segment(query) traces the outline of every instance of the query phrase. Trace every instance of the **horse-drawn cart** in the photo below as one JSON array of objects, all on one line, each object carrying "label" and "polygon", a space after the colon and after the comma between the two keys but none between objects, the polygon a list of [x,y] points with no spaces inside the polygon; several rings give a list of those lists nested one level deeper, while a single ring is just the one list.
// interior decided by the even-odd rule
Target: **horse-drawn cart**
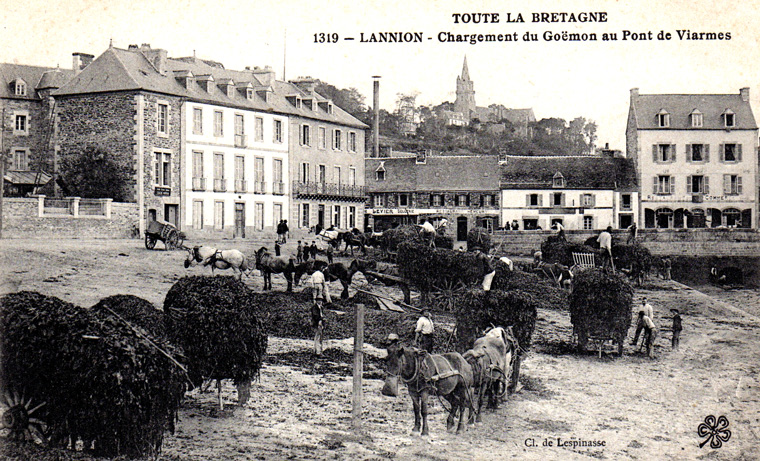
[{"label": "horse-drawn cart", "polygon": [[167,250],[173,250],[181,247],[184,241],[185,236],[171,223],[159,221],[150,221],[145,231],[145,248],[151,250],[155,248],[156,244],[159,240],[163,242]]}]

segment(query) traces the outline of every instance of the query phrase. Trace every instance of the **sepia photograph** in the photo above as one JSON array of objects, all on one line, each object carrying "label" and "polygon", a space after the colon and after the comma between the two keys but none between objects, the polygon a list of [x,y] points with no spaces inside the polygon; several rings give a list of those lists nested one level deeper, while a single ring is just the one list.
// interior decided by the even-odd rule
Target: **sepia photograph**
[{"label": "sepia photograph", "polygon": [[0,458],[15,461],[184,460],[655,460],[760,460],[760,129],[760,1],[687,0],[625,2],[613,0],[466,1],[149,0],[30,0],[2,5],[0,60]]}]

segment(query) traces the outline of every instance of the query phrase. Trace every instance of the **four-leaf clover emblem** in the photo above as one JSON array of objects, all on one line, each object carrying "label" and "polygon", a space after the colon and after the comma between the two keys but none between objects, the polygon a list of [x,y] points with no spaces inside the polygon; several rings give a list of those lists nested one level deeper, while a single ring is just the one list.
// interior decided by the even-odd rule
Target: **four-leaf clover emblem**
[{"label": "four-leaf clover emblem", "polygon": [[712,415],[710,415],[705,418],[704,423],[700,423],[697,430],[699,437],[706,437],[704,441],[698,446],[701,448],[709,442],[711,448],[716,449],[721,448],[723,443],[728,441],[731,436],[731,431],[727,429],[729,425],[728,419],[722,415],[717,418]]}]

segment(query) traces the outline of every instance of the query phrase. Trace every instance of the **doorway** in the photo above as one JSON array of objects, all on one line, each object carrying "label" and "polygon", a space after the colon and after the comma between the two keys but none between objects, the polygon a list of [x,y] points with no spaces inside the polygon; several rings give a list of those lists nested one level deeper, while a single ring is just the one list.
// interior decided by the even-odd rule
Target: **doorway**
[{"label": "doorway", "polygon": [[164,220],[172,224],[176,227],[178,227],[178,205],[165,204],[164,211]]},{"label": "doorway", "polygon": [[457,218],[457,241],[466,241],[467,239],[468,225],[468,221],[467,217],[461,216]]},{"label": "doorway", "polygon": [[325,228],[325,205],[319,203],[318,208],[317,225],[321,228]]},{"label": "doorway", "polygon": [[245,238],[245,203],[235,203],[235,237]]}]

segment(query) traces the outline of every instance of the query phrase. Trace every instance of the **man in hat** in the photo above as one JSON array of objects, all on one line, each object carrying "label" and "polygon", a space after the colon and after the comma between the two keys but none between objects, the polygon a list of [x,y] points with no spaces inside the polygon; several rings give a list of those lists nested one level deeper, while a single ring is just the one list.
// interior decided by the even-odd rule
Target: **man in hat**
[{"label": "man in hat", "polygon": [[325,275],[321,270],[317,269],[312,266],[309,271],[311,276],[310,281],[312,288],[312,296],[313,302],[311,311],[312,323],[314,330],[314,351],[316,355],[322,355],[323,345],[324,313],[323,308],[325,303],[331,303],[331,299],[328,286]]},{"label": "man in hat", "polygon": [[416,325],[415,332],[415,342],[418,346],[420,348],[432,354],[433,346],[433,337],[434,325],[432,321],[430,312],[428,308],[424,308]]},{"label": "man in hat", "polygon": [[679,313],[678,309],[673,308],[671,311],[674,315],[673,314],[672,335],[672,350],[678,350],[680,341],[680,334],[682,330],[682,319]]}]

